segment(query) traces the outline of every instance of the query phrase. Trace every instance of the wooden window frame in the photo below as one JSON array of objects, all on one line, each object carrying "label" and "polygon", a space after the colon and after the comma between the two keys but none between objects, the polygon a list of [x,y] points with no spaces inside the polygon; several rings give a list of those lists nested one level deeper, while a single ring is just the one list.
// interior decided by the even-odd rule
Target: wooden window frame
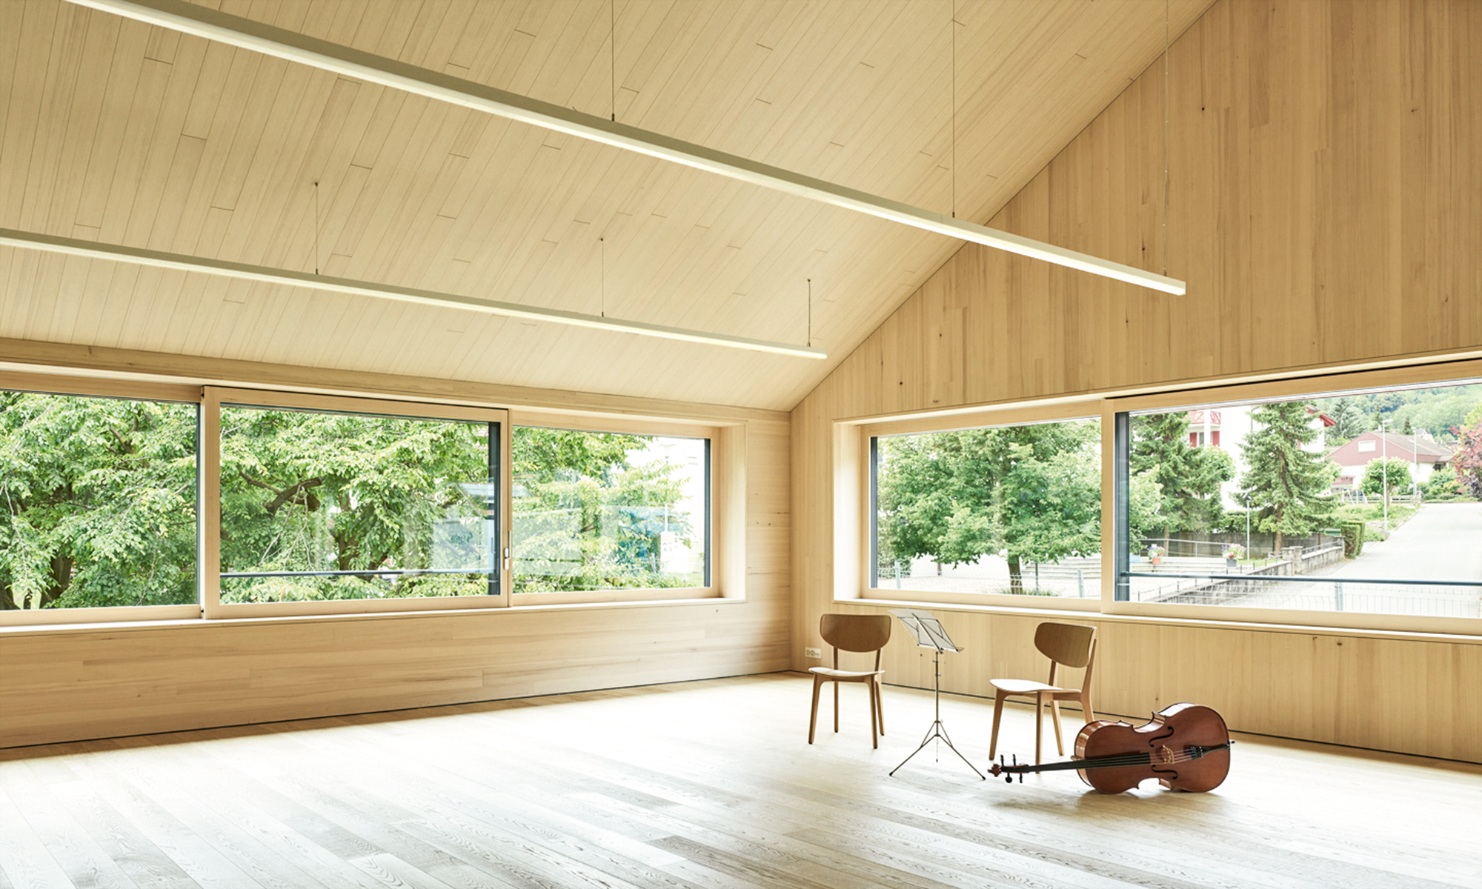
[{"label": "wooden window frame", "polygon": [[[708,586],[669,588],[638,588],[563,592],[513,593],[513,568],[510,573],[511,607],[517,609],[549,606],[744,598],[744,512],[744,470],[741,427],[727,424],[717,425],[669,419],[514,408],[510,410],[511,440],[514,427],[532,427],[707,440],[709,444],[710,509],[707,554],[710,565]],[[509,532],[512,540],[515,518],[511,501]],[[511,543],[511,564],[518,555]]]},{"label": "wooden window frame", "polygon": [[223,603],[220,592],[221,565],[220,542],[221,452],[220,421],[222,405],[278,409],[424,418],[434,420],[489,422],[499,424],[499,440],[489,445],[500,449],[500,467],[509,467],[509,412],[502,409],[252,389],[209,387],[204,388],[202,407],[201,538],[199,542],[202,614],[208,619],[423,612],[501,608],[509,605],[508,523],[509,482],[507,469],[502,469],[498,484],[502,518],[498,532],[500,595],[384,599],[367,599],[261,603]]},{"label": "wooden window frame", "polygon": [[[1482,619],[1124,602],[1115,600],[1117,539],[1123,507],[1116,489],[1117,467],[1114,439],[1117,417],[1129,413],[1312,397],[1331,397],[1364,390],[1431,387],[1482,380],[1482,358],[1437,356],[1426,362],[1381,367],[1339,368],[1225,383],[1207,380],[1132,392],[1085,393],[1069,397],[983,405],[928,413],[840,420],[833,426],[833,599],[840,602],[889,601],[1006,613],[1064,613],[1073,616],[1091,612],[1108,618],[1230,626],[1269,626],[1323,632],[1350,630],[1421,637],[1482,637]],[[1099,596],[1077,599],[873,589],[868,586],[870,547],[870,439],[875,435],[986,427],[1090,416],[1100,412],[1102,451],[1102,566]]]},{"label": "wooden window frame", "polygon": [[[872,587],[870,583],[873,541],[871,441],[878,437],[961,430],[983,429],[1078,420],[1102,420],[1101,398],[1010,404],[971,411],[843,424],[842,428],[848,431],[836,439],[836,452],[846,470],[836,475],[836,529],[841,517],[848,516],[847,525],[860,530],[835,563],[850,566],[849,587],[836,587],[836,593],[853,590],[855,599],[897,601],[912,603],[1050,611],[1094,612],[1099,609],[1104,584],[1098,583],[1085,598],[1072,597],[1015,595],[1006,593],[960,593]],[[841,500],[838,481],[848,478]],[[836,533],[836,549],[841,537]]]},{"label": "wooden window frame", "polygon": [[[197,486],[204,471],[199,442],[199,431],[202,423],[201,390],[195,386],[124,380],[99,377],[58,375],[0,371],[0,389],[49,395],[136,400],[194,405],[197,410]],[[196,602],[187,604],[119,606],[0,611],[0,627],[17,627],[195,620],[202,616],[199,594]],[[201,506],[198,488],[197,505],[197,529],[201,521]],[[196,567],[199,588],[200,565],[198,556]]]}]

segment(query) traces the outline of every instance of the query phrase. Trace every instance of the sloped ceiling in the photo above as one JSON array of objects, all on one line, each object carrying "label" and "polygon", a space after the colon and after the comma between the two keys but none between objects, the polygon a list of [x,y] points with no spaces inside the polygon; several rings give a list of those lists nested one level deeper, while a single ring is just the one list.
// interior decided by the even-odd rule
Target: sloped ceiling
[{"label": "sloped ceiling", "polygon": [[[44,234],[823,348],[830,359],[815,361],[520,320],[0,247],[0,338],[7,338],[772,409],[790,409],[959,247],[957,242],[622,151],[53,0],[0,1],[0,227]],[[1209,5],[1210,0],[1172,0],[1128,0],[462,0],[230,0],[202,5],[907,203],[983,224]]]}]

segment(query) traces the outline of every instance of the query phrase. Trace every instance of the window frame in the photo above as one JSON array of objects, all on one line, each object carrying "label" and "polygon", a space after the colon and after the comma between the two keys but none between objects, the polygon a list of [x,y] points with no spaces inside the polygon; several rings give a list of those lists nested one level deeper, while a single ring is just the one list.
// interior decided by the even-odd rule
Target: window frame
[{"label": "window frame", "polygon": [[[1338,397],[1368,391],[1413,388],[1430,388],[1482,380],[1482,360],[1463,360],[1348,372],[1317,373],[1269,380],[1185,388],[1173,391],[1108,398],[1105,410],[1116,425],[1118,440],[1104,445],[1103,452],[1125,469],[1120,452],[1127,446],[1126,421],[1134,413],[1213,408],[1276,401]],[[1110,519],[1123,536],[1111,549],[1118,563],[1109,570],[1104,566],[1103,612],[1109,615],[1235,623],[1473,636],[1482,635],[1482,619],[1230,606],[1133,602],[1116,599],[1116,588],[1128,570],[1125,477],[1111,505],[1115,516],[1103,515],[1103,525]]]},{"label": "window frame", "polygon": [[[733,453],[736,428],[673,420],[515,408],[509,410],[509,438],[512,444],[515,426],[704,440],[707,444],[706,488],[706,554],[708,585],[696,587],[662,588],[637,588],[564,592],[514,593],[514,563],[518,556],[514,542],[515,516],[512,497],[507,500],[509,583],[506,587],[512,609],[537,608],[544,606],[676,601],[742,597],[744,575],[738,580],[731,575],[737,562],[726,534],[735,533],[737,523],[729,514],[737,498],[733,489],[739,481]],[[506,475],[511,489],[515,478],[511,452]]]},{"label": "window frame", "polygon": [[[1350,630],[1422,636],[1482,637],[1482,619],[1203,605],[1140,603],[1116,600],[1117,583],[1128,568],[1126,506],[1130,467],[1117,451],[1130,432],[1129,419],[1133,412],[1207,408],[1220,405],[1303,398],[1323,398],[1370,390],[1436,387],[1482,380],[1482,358],[1437,356],[1433,361],[1351,369],[1325,369],[1219,381],[1204,380],[1180,385],[1011,402],[919,414],[839,420],[834,423],[833,544],[835,601],[894,601],[1007,613],[1058,611],[1076,615],[1093,613],[1106,618],[1223,626],[1280,627],[1321,632]],[[1088,406],[1100,411],[1102,436],[1102,568],[1100,594],[1095,598],[1003,597],[987,602],[988,594],[957,594],[871,588],[869,584],[873,516],[870,441],[877,435],[995,426],[1088,416]]]},{"label": "window frame", "polygon": [[[208,619],[326,615],[428,612],[501,608],[509,606],[509,472],[509,411],[502,409],[360,397],[207,386],[202,396],[203,471],[201,475],[201,538],[199,542],[202,615]],[[363,599],[262,603],[223,603],[220,592],[221,568],[220,538],[221,504],[221,406],[260,408],[497,423],[498,439],[489,443],[496,450],[499,470],[496,521],[498,595],[388,599]]]},{"label": "window frame", "polygon": [[[858,550],[835,559],[838,566],[851,561],[853,599],[1048,611],[1094,612],[1099,610],[1105,587],[1106,514],[1105,419],[1100,396],[998,405],[969,410],[855,423],[835,451],[841,462],[850,467],[857,493],[854,498],[840,498],[836,483],[836,524],[841,516],[850,515],[849,523],[862,530],[852,549]],[[875,547],[876,495],[873,452],[878,437],[1064,422],[1075,420],[1095,420],[1102,424],[1102,577],[1085,598],[1073,597],[1016,595],[1004,593],[961,593],[883,588],[871,585]]]},{"label": "window frame", "polygon": [[[197,534],[201,526],[203,509],[199,493],[200,479],[204,471],[200,438],[202,429],[201,390],[197,386],[95,377],[67,376],[8,371],[0,371],[0,390],[69,397],[119,399],[193,405],[196,410],[196,478],[197,482],[196,515]],[[190,604],[113,606],[53,609],[0,611],[0,627],[14,627],[133,622],[156,622],[200,619],[202,612],[199,593],[201,569],[198,549],[195,563],[197,600]]]},{"label": "window frame", "polygon": [[[32,627],[54,629],[105,623],[138,626],[240,619],[293,619],[313,617],[535,609],[608,603],[622,605],[745,600],[747,579],[746,452],[748,422],[744,415],[695,419],[576,407],[532,406],[509,407],[479,400],[438,399],[370,390],[340,394],[305,387],[284,389],[269,385],[159,382],[160,377],[94,374],[73,367],[38,372],[0,368],[0,389],[56,395],[162,401],[193,405],[196,410],[196,602],[182,605],[129,606],[0,612],[0,630]],[[221,405],[243,406],[497,423],[499,595],[268,603],[223,603],[220,597],[220,533]],[[710,583],[703,588],[641,589],[568,594],[540,594],[538,601],[522,602],[512,596],[511,545],[512,430],[517,418],[522,425],[705,439],[709,442],[707,557]]]}]

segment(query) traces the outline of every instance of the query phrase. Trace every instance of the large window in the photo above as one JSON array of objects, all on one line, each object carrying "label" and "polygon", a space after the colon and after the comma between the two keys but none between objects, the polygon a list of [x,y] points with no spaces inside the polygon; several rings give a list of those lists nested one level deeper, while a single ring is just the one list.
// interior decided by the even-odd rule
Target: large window
[{"label": "large window", "polygon": [[1100,422],[1093,418],[978,428],[870,436],[871,526],[870,587],[881,595],[905,592],[958,602],[995,596],[1095,600],[1100,597],[1101,503]]},{"label": "large window", "polygon": [[1479,618],[1482,590],[1482,383],[1465,382],[1404,388],[1367,389],[1266,400],[1200,404],[1128,413],[1120,447],[1131,489],[1119,517],[1127,529],[1125,567],[1119,573],[1115,599],[1132,603],[1440,618]]},{"label": "large window", "polygon": [[[215,618],[498,607],[599,601],[743,596],[744,582],[716,580],[744,575],[744,472],[736,463],[743,427],[529,410],[517,430],[504,409],[310,394],[8,373],[0,378],[0,625],[147,619]],[[732,538],[713,546],[715,527],[732,528]],[[719,485],[712,486],[716,452],[722,456]]]},{"label": "large window", "polygon": [[1001,406],[935,417],[841,422],[836,428],[834,575],[836,596],[910,600],[954,606],[1033,607],[1176,619],[1229,620],[1400,631],[1482,633],[1482,361],[1096,399],[1096,419],[1083,419],[1089,399]]},{"label": "large window", "polygon": [[513,592],[518,595],[632,590],[659,591],[710,587],[710,439],[516,425],[512,437]]},{"label": "large window", "polygon": [[197,613],[197,405],[163,401],[0,390],[0,611],[33,613],[146,606],[182,606]]},{"label": "large window", "polygon": [[496,422],[225,404],[220,408],[220,601],[224,604],[396,599],[498,595],[497,460],[500,427]]}]

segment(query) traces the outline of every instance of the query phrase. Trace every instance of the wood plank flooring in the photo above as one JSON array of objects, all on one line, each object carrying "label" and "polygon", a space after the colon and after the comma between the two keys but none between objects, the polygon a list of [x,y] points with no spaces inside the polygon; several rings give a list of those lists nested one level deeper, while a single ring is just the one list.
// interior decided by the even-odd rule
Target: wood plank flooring
[{"label": "wood plank flooring", "polygon": [[[15,887],[840,887],[1472,887],[1482,886],[1482,767],[1237,735],[1230,778],[1212,794],[1174,794],[1151,787],[1112,797],[1091,792],[1072,772],[1027,776],[1022,784],[979,779],[948,750],[925,749],[891,777],[887,774],[917,746],[934,718],[930,694],[894,687],[885,689],[886,736],[871,750],[864,689],[843,688],[843,726],[836,736],[826,700],[816,745],[806,744],[810,681],[786,674],[0,751],[0,889]],[[980,699],[944,695],[941,716],[953,739],[979,769],[985,768],[991,705]],[[1028,707],[1005,712],[1003,748],[1032,756],[1033,720]]]}]

